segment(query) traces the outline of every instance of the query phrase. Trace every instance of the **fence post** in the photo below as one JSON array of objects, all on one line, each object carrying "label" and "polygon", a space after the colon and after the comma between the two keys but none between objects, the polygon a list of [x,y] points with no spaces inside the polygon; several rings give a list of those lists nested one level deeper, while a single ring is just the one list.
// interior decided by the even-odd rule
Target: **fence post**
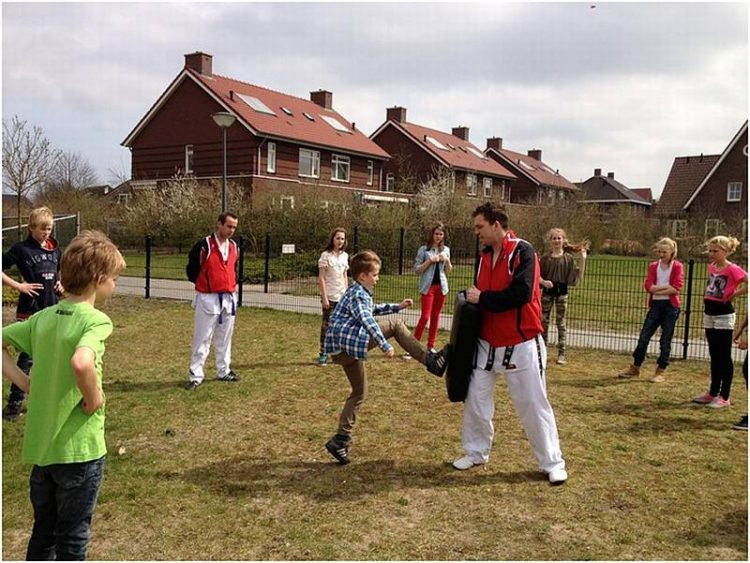
[{"label": "fence post", "polygon": [[476,283],[480,262],[480,246],[479,237],[478,234],[475,238],[475,258],[474,273],[474,277],[472,281],[472,284]]},{"label": "fence post", "polygon": [[147,235],[145,240],[146,248],[145,273],[145,297],[146,299],[150,298],[151,265],[151,261],[152,239],[150,235]]},{"label": "fence post", "polygon": [[399,251],[398,274],[401,275],[403,274],[403,267],[404,249],[405,227],[400,227]]},{"label": "fence post", "polygon": [[687,291],[685,302],[685,309],[684,320],[685,324],[684,331],[682,360],[687,359],[690,324],[691,309],[692,291],[695,259],[690,258],[688,262]]},{"label": "fence post", "polygon": [[239,240],[239,260],[238,271],[238,306],[242,306],[243,299],[244,265],[245,241],[245,237],[241,236]]},{"label": "fence post", "polygon": [[353,251],[355,255],[359,250],[359,230],[358,226],[354,226],[353,229]]},{"label": "fence post", "polygon": [[80,234],[81,219],[81,215],[79,210],[76,214],[76,235]]},{"label": "fence post", "polygon": [[270,238],[271,240],[270,232],[266,232],[265,245],[264,270],[264,293],[268,294],[269,272],[270,250]]}]

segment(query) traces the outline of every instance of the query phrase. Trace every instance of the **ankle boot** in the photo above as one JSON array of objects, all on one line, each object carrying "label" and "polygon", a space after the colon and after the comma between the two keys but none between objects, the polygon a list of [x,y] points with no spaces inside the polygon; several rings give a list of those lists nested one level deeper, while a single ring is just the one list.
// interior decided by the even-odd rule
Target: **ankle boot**
[{"label": "ankle boot", "polygon": [[640,370],[638,366],[631,364],[626,370],[622,370],[616,375],[620,378],[630,378],[639,376]]},{"label": "ankle boot", "polygon": [[664,374],[667,368],[663,368],[657,367],[655,371],[654,375],[650,380],[651,382],[656,383],[660,383],[665,381],[666,379]]}]

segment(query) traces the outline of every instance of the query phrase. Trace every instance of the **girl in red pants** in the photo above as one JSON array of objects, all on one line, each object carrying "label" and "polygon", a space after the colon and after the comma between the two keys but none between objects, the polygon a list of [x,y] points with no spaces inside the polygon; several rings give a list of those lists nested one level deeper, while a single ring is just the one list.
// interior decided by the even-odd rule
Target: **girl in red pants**
[{"label": "girl in red pants", "polygon": [[450,249],[445,245],[446,231],[444,224],[438,221],[429,232],[426,244],[420,247],[415,258],[415,271],[420,274],[419,289],[421,296],[421,311],[420,318],[414,332],[414,337],[420,341],[425,328],[429,322],[427,345],[428,350],[434,350],[439,321],[439,317],[449,290],[448,286],[447,275],[453,268],[450,259]]}]

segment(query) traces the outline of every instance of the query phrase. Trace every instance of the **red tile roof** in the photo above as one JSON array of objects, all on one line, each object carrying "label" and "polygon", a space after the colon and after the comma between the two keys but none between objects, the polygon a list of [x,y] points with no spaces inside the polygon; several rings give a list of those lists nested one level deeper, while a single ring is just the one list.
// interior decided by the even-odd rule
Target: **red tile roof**
[{"label": "red tile roof", "polygon": [[569,181],[543,162],[532,157],[506,149],[490,149],[503,157],[510,162],[511,165],[521,173],[531,177],[535,182],[541,185],[552,186],[572,190],[579,191],[578,187]]},{"label": "red tile roof", "polygon": [[643,199],[649,202],[653,200],[653,197],[651,188],[631,188],[631,191],[635,193]]},{"label": "red tile roof", "polygon": [[[517,178],[512,172],[492,159],[485,156],[481,150],[471,143],[451,134],[408,122],[389,122],[406,132],[413,140],[438,159],[453,168],[462,169],[511,180]],[[425,138],[430,137],[436,140],[449,150],[445,150],[437,147]],[[480,155],[475,154],[471,149]]]},{"label": "red tile roof", "polygon": [[684,156],[675,158],[664,188],[656,207],[656,213],[663,215],[675,215],[681,213],[684,205],[719,159],[721,155],[702,155],[698,156]]}]

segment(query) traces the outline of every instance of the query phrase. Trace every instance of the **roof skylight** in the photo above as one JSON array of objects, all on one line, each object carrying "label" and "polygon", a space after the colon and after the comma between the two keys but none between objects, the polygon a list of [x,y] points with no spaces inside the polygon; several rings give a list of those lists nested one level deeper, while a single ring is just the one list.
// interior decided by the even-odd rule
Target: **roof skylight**
[{"label": "roof skylight", "polygon": [[482,153],[473,147],[471,146],[467,146],[468,151],[469,151],[476,156],[481,159],[486,159],[486,156]]},{"label": "roof skylight", "polygon": [[258,98],[248,95],[237,93],[237,96],[245,102],[249,106],[253,109],[258,112],[267,114],[272,115],[277,115],[274,111]]},{"label": "roof skylight", "polygon": [[343,132],[350,133],[349,129],[334,117],[323,115],[319,116],[325,121],[332,127],[337,130]]},{"label": "roof skylight", "polygon": [[433,137],[426,135],[425,136],[425,141],[431,144],[437,148],[441,150],[443,150],[448,151],[449,149],[439,141]]},{"label": "roof skylight", "polygon": [[282,111],[286,114],[290,116],[293,116],[293,112],[289,109],[285,107],[281,106]]},{"label": "roof skylight", "polygon": [[308,113],[307,112],[303,112],[303,114],[308,120],[313,121],[314,121],[314,117]]},{"label": "roof skylight", "polygon": [[530,171],[534,171],[536,169],[524,161],[519,159],[519,164],[523,167]]}]

